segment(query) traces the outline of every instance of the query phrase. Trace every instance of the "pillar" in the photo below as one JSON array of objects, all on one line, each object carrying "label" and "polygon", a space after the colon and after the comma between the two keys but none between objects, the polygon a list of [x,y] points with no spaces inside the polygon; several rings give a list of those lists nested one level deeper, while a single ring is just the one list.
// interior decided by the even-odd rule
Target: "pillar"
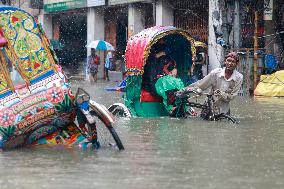
[{"label": "pillar", "polygon": [[[92,8],[88,8],[87,19],[87,44],[94,40],[104,40],[105,36],[104,16],[104,12],[103,9],[91,7]],[[102,51],[97,51],[97,55],[99,55],[101,60],[98,72],[98,78],[103,78],[104,68],[104,52]],[[87,53],[88,57],[90,55],[91,49],[87,48]]]},{"label": "pillar", "polygon": [[222,63],[223,65],[223,48],[221,45],[217,44],[217,38],[222,32],[221,28],[222,24],[222,19],[221,13],[219,7],[219,0],[209,0],[209,24],[208,29],[209,27],[208,47],[209,65],[209,72],[213,69],[220,67]]},{"label": "pillar", "polygon": [[166,26],[169,25],[173,26],[174,24],[174,14],[172,5],[167,1],[163,0],[158,0],[156,3],[156,25]]},{"label": "pillar", "polygon": [[39,15],[38,16],[38,20],[41,24],[45,32],[48,39],[53,39],[53,30],[52,19],[52,15],[48,14],[41,14]]},{"label": "pillar", "polygon": [[236,49],[240,48],[241,45],[240,44],[241,40],[240,42],[240,31],[241,33],[240,28],[240,4],[239,0],[235,0],[234,18],[233,27],[233,47]]},{"label": "pillar", "polygon": [[143,30],[145,27],[145,13],[142,6],[137,5],[133,4],[129,4],[128,9],[128,37],[132,37],[131,36],[136,34]]}]

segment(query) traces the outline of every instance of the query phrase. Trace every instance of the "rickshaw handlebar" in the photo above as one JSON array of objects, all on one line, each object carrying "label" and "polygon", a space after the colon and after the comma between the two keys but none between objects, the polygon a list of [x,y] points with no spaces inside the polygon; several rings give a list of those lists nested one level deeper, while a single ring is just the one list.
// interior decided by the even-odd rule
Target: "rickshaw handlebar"
[{"label": "rickshaw handlebar", "polygon": [[[188,91],[182,92],[177,92],[175,93],[175,97],[178,99],[187,99],[196,97],[205,96],[209,97],[214,95],[211,93],[207,93],[200,90],[201,91],[189,90]],[[191,94],[193,94],[195,95],[191,97]]]}]

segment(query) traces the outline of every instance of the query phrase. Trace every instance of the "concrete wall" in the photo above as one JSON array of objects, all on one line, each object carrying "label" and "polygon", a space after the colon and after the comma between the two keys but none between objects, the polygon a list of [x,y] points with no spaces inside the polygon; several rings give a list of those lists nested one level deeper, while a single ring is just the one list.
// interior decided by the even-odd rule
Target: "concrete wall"
[{"label": "concrete wall", "polygon": [[173,9],[169,2],[162,0],[158,0],[156,4],[156,25],[164,25],[162,26],[172,25],[174,24],[174,20]]},{"label": "concrete wall", "polygon": [[32,9],[29,7],[30,3],[30,1],[24,0],[16,0],[18,1],[14,1],[10,2],[12,3],[12,6],[14,6],[24,10],[34,16],[38,16],[41,12],[43,10],[36,9]]},{"label": "concrete wall", "polygon": [[54,38],[53,37],[53,28],[52,19],[52,15],[40,14],[38,17],[38,19],[42,26],[45,32],[47,37],[50,39]]},{"label": "concrete wall", "polygon": [[144,29],[145,27],[145,13],[143,9],[139,6],[133,4],[129,4],[128,9],[128,35],[129,37],[138,33]]}]

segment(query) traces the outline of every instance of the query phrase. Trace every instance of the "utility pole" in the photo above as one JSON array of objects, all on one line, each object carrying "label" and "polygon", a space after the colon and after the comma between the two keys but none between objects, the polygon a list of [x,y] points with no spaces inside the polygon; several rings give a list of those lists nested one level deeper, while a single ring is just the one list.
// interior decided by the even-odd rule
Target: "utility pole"
[{"label": "utility pole", "polygon": [[223,60],[224,48],[219,44],[217,44],[217,38],[221,36],[217,36],[221,34],[223,35],[222,30],[222,17],[220,9],[220,1],[222,0],[209,0],[209,21],[208,25],[209,27],[208,46],[209,66],[209,72],[214,69],[217,68],[221,67],[222,62],[223,64]]},{"label": "utility pole", "polygon": [[233,23],[233,46],[235,49],[239,49],[240,47],[240,31],[241,33],[240,28],[240,4],[239,0],[235,0],[234,5],[235,10],[234,8]]},{"label": "utility pole", "polygon": [[254,29],[254,62],[253,67],[254,72],[253,76],[254,82],[254,89],[256,88],[258,80],[257,82],[258,77],[257,79],[258,62],[257,49],[258,51],[258,11],[255,11],[255,15],[254,24],[255,28]]}]

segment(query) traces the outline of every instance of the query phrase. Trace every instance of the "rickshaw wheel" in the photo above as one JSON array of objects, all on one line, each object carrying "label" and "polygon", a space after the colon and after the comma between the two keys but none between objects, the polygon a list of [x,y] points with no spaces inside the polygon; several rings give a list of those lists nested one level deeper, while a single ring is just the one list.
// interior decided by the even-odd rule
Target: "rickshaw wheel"
[{"label": "rickshaw wheel", "polygon": [[120,103],[116,103],[112,105],[107,109],[115,116],[118,117],[131,117],[131,112],[129,110],[124,104]]},{"label": "rickshaw wheel", "polygon": [[120,150],[124,150],[124,147],[115,129],[112,124],[108,124],[108,125],[103,122],[104,118],[97,115],[93,115],[95,120],[95,124],[89,124],[87,121],[86,117],[83,115],[86,122],[85,126],[87,127],[87,133],[89,134],[85,134],[83,130],[82,134],[87,138],[96,134],[96,141],[99,143],[100,147],[116,147]]},{"label": "rickshaw wheel", "polygon": [[99,117],[100,121],[97,121],[97,129],[96,127],[97,132],[97,136],[98,140],[101,145],[101,146],[112,147],[116,147],[116,145],[119,150],[124,150],[124,147],[113,125],[106,125],[101,121],[101,117],[100,119]]},{"label": "rickshaw wheel", "polygon": [[239,124],[239,122],[234,118],[229,115],[225,114],[221,114],[223,113],[216,115],[215,118],[216,120],[220,120],[225,119],[231,122],[232,123]]}]

